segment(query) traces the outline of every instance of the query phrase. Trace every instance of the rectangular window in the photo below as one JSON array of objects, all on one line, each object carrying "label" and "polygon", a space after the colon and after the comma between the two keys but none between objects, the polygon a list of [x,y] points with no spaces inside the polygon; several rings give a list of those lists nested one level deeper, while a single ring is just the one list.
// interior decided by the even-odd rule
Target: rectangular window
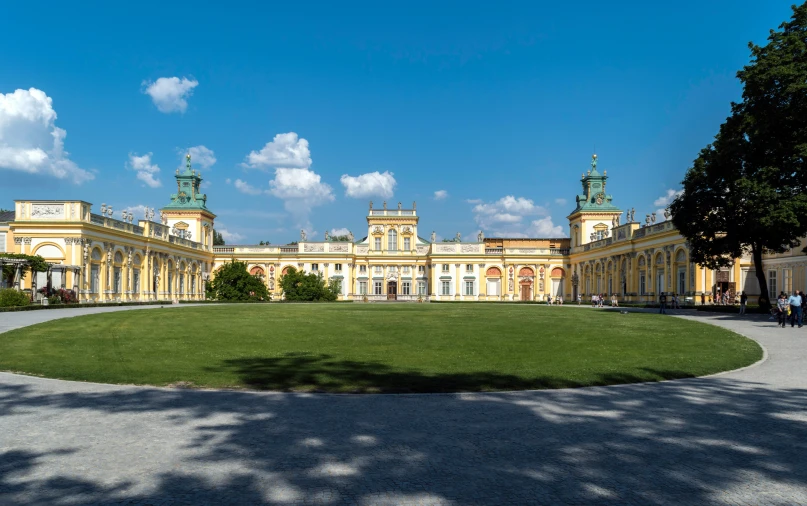
[{"label": "rectangular window", "polygon": [[382,295],[382,282],[380,281],[375,281],[373,285],[374,287],[374,295]]},{"label": "rectangular window", "polygon": [[388,248],[386,248],[390,251],[396,251],[397,249],[397,234],[394,230],[390,230],[389,234],[388,235]]},{"label": "rectangular window", "polygon": [[99,293],[100,281],[100,270],[99,265],[93,264],[91,267],[91,293]]},{"label": "rectangular window", "polygon": [[114,271],[114,284],[113,289],[115,293],[120,293],[122,292],[121,287],[121,281],[122,283],[121,274],[121,268],[115,266]]},{"label": "rectangular window", "polygon": [[359,294],[362,295],[367,295],[367,282],[365,281],[360,281],[359,284]]},{"label": "rectangular window", "polygon": [[466,267],[466,272],[473,272],[473,265],[471,264],[467,264]]},{"label": "rectangular window", "polygon": [[448,281],[442,281],[441,284],[441,295],[450,295],[450,282]]},{"label": "rectangular window", "polygon": [[334,268],[336,272],[341,272],[342,270],[342,264],[340,263],[338,263],[334,265]]},{"label": "rectangular window", "polygon": [[359,268],[359,272],[363,274],[366,274],[367,270],[367,266],[365,265],[360,265]]},{"label": "rectangular window", "polygon": [[374,266],[374,273],[377,274],[382,274],[382,267],[377,265],[378,266]]},{"label": "rectangular window", "polygon": [[419,266],[418,267],[418,273],[422,274],[425,273],[426,267],[422,265],[421,265]]},{"label": "rectangular window", "polygon": [[311,270],[314,271],[318,271],[318,264],[316,263],[312,263],[311,266]]},{"label": "rectangular window", "polygon": [[404,238],[404,250],[411,250],[411,239],[407,237],[408,238]]},{"label": "rectangular window", "polygon": [[0,253],[6,252],[6,239],[7,235],[5,232],[1,233],[0,234]]},{"label": "rectangular window", "polygon": [[425,295],[426,293],[426,283],[423,281],[419,281],[417,284],[418,295]]},{"label": "rectangular window", "polygon": [[449,272],[449,264],[442,264],[442,272]]},{"label": "rectangular window", "polygon": [[408,266],[403,266],[403,274],[407,274],[407,276],[410,272],[410,267]]},{"label": "rectangular window", "polygon": [[196,277],[197,276],[193,275],[191,277],[190,275],[191,287],[191,292],[189,293],[195,294],[196,292]]},{"label": "rectangular window", "polygon": [[173,293],[173,277],[172,273],[169,272],[167,282],[168,280],[167,286],[167,290],[169,295]]},{"label": "rectangular window", "polygon": [[646,276],[644,271],[640,271],[639,278],[639,290],[641,295],[643,295],[647,293],[646,288]]},{"label": "rectangular window", "polygon": [[678,275],[678,293],[682,295],[686,293],[686,273],[684,268],[679,268]]},{"label": "rectangular window", "polygon": [[137,295],[140,291],[140,270],[138,269],[134,269],[133,272],[133,284],[132,291]]},{"label": "rectangular window", "polygon": [[465,290],[464,295],[469,296],[475,295],[474,294],[474,281],[467,280],[466,282],[465,280]]},{"label": "rectangular window", "polygon": [[500,295],[499,291],[500,283],[500,279],[494,280],[487,280],[487,295],[496,296]]},{"label": "rectangular window", "polygon": [[777,290],[777,272],[774,270],[770,270],[768,274],[769,290],[769,296],[772,300],[778,295]]},{"label": "rectangular window", "polygon": [[180,273],[179,278],[179,289],[178,293],[180,294],[184,294],[185,292],[185,277],[184,273]]},{"label": "rectangular window", "polygon": [[401,283],[401,294],[404,295],[411,295],[411,282],[407,281],[405,281]]},{"label": "rectangular window", "polygon": [[376,237],[375,239],[374,237],[374,250],[378,251],[381,250],[381,239],[380,237]]},{"label": "rectangular window", "polygon": [[783,276],[782,277],[782,290],[788,294],[792,293],[792,269],[783,269],[782,272]]}]

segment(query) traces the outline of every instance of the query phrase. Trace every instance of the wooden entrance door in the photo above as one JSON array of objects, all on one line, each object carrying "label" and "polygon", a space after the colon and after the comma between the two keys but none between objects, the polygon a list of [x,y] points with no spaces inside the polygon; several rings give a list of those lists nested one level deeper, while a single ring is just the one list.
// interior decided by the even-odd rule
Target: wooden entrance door
[{"label": "wooden entrance door", "polygon": [[388,284],[387,292],[387,296],[388,300],[397,300],[397,282],[393,281],[389,281]]},{"label": "wooden entrance door", "polygon": [[524,301],[529,301],[530,299],[531,286],[527,284],[522,284],[524,285],[520,285],[521,291],[521,300]]}]

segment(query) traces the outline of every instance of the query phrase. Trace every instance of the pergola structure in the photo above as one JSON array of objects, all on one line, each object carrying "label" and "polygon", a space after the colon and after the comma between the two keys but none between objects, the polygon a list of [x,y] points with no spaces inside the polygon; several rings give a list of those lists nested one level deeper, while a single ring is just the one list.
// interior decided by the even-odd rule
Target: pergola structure
[{"label": "pergola structure", "polygon": [[5,266],[9,265],[15,267],[15,272],[12,284],[13,288],[20,289],[20,284],[22,277],[22,271],[25,266],[30,264],[30,262],[24,259],[18,259],[6,258],[0,257],[0,270],[2,270]]}]

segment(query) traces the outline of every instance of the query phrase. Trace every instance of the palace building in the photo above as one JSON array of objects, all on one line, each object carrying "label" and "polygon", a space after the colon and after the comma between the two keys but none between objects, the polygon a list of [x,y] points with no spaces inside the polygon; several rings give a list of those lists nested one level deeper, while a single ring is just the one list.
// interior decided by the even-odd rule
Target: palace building
[{"label": "palace building", "polygon": [[[303,231],[299,243],[286,245],[213,245],[214,214],[207,208],[207,196],[200,193],[201,175],[192,169],[189,155],[186,169],[176,174],[177,190],[155,220],[154,209],[136,222],[129,212],[114,218],[112,208],[102,205],[96,213],[92,204],[78,200],[50,201],[17,200],[14,212],[0,214],[0,251],[42,256],[51,266],[51,270],[22,277],[19,261],[0,257],[0,265],[16,266],[14,277],[0,277],[1,284],[35,292],[44,286],[73,289],[81,302],[203,300],[204,284],[220,265],[233,259],[246,262],[251,273],[263,279],[274,298],[282,298],[279,280],[288,267],[321,273],[327,279],[340,279],[342,300],[539,301],[561,296],[568,302],[597,293],[618,295],[620,302],[655,302],[661,293],[676,293],[696,304],[706,301],[718,290],[759,294],[751,258],[738,258],[730,269],[710,270],[691,262],[687,243],[667,219],[656,224],[655,215],[646,217],[644,224],[636,220],[633,211],[622,211],[606,191],[607,173],[598,171],[596,154],[589,170],[581,176],[581,192],[569,217],[569,238],[485,238],[481,234],[470,241],[436,242],[433,232],[427,239],[422,236],[416,206],[368,207],[366,237],[344,241],[308,241]],[[796,248],[791,253],[764,257],[771,294],[805,288],[807,281],[807,258]]]}]

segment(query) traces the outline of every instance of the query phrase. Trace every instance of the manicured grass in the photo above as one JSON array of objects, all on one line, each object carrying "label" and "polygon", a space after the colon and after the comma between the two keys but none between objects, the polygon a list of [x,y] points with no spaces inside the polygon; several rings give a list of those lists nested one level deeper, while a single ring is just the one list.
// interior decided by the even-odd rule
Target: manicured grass
[{"label": "manicured grass", "polygon": [[650,381],[703,375],[745,366],[761,359],[762,351],[755,342],[715,326],[652,314],[623,314],[572,307],[567,308],[506,304],[411,304],[389,305],[356,304],[272,305],[230,305],[126,311],[63,319],[0,334],[0,369],[58,378],[109,383],[245,388],[292,391],[363,392],[455,392],[554,388]]}]

